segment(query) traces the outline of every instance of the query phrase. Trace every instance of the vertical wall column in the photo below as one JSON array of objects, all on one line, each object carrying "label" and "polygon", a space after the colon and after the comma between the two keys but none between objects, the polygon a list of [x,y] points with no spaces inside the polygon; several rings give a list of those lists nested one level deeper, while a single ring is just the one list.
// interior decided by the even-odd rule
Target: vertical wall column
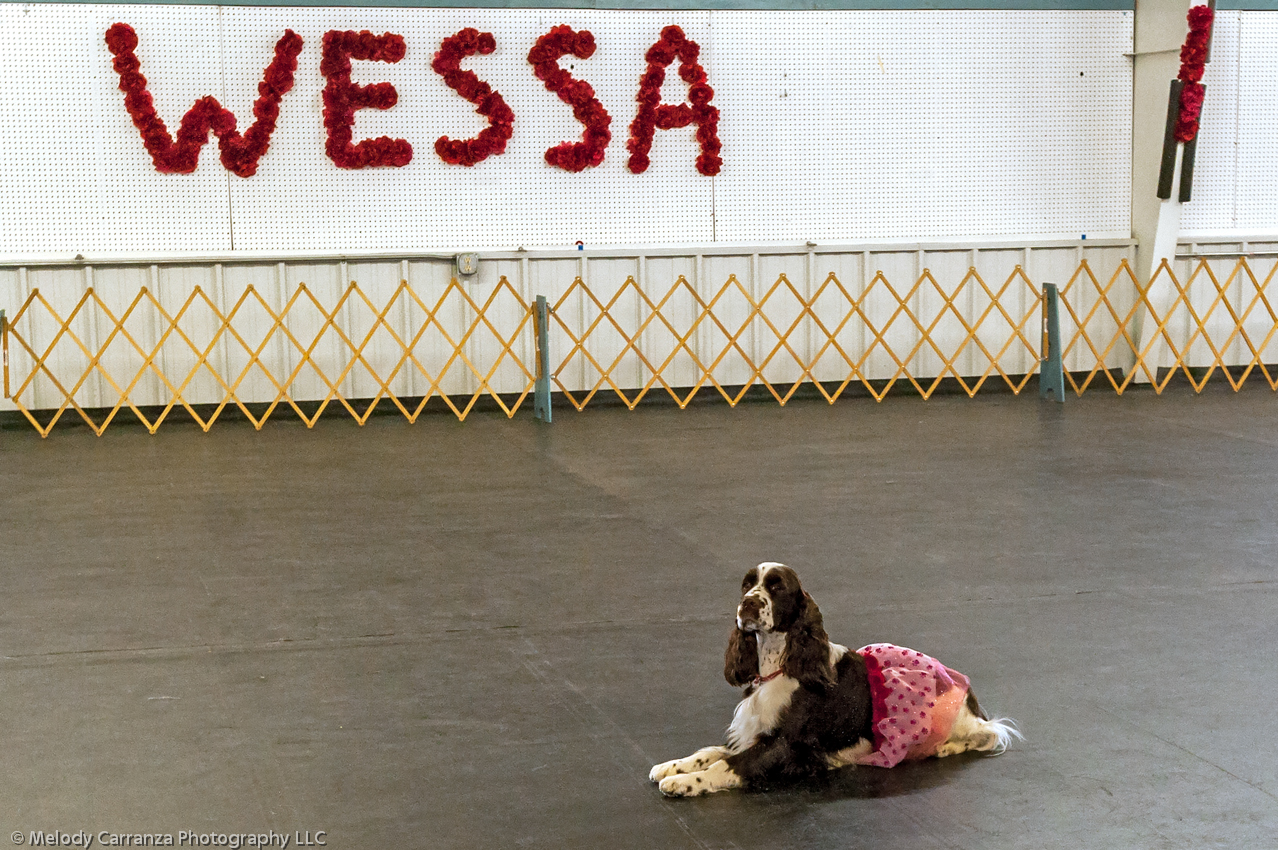
[{"label": "vertical wall column", "polygon": [[1134,34],[1132,189],[1132,235],[1138,242],[1135,271],[1143,281],[1148,281],[1163,259],[1173,260],[1180,227],[1181,205],[1175,192],[1169,200],[1159,200],[1157,193],[1166,125],[1169,82],[1177,77],[1180,61],[1180,49],[1186,37],[1190,0],[1139,0],[1136,4]]},{"label": "vertical wall column", "polygon": [[[1137,241],[1135,272],[1142,284],[1148,285],[1164,260],[1173,263],[1180,230],[1182,207],[1179,193],[1173,189],[1180,184],[1185,146],[1175,143],[1171,175],[1172,190],[1168,199],[1159,199],[1159,185],[1163,172],[1164,141],[1171,132],[1168,115],[1169,85],[1179,74],[1180,50],[1187,34],[1190,0],[1138,0],[1135,13],[1133,74],[1132,235]],[[1136,351],[1144,352],[1155,376],[1168,352],[1158,341],[1146,349],[1156,330],[1139,311],[1132,326]],[[1156,290],[1148,290],[1148,298],[1160,311],[1170,303],[1172,284],[1164,276]],[[1125,371],[1135,368],[1136,356],[1134,352],[1121,364]],[[1134,379],[1143,384],[1148,378],[1142,369]]]}]

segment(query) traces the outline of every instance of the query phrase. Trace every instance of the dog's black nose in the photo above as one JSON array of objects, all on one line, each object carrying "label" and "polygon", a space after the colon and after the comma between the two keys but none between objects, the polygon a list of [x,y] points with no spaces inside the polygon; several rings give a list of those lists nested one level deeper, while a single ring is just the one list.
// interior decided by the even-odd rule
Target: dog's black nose
[{"label": "dog's black nose", "polygon": [[741,603],[738,610],[738,616],[744,620],[754,620],[758,618],[762,608],[762,602],[755,597],[746,597]]}]

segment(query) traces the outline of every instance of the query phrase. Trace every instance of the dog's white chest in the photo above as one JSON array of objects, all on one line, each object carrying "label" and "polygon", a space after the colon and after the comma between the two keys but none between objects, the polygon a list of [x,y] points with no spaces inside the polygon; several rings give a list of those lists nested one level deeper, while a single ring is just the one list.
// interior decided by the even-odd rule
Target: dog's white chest
[{"label": "dog's white chest", "polygon": [[736,754],[753,745],[759,736],[775,730],[779,724],[783,713],[799,686],[798,681],[787,676],[781,676],[763,684],[738,704],[727,732],[728,747]]}]

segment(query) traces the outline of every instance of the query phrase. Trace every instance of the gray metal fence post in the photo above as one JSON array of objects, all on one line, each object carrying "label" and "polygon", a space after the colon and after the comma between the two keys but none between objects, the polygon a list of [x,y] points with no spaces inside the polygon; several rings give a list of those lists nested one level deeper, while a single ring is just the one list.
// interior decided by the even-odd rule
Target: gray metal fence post
[{"label": "gray metal fence post", "polygon": [[546,297],[538,295],[535,302],[535,325],[537,340],[537,368],[534,395],[534,412],[536,417],[547,423],[553,422],[550,399],[550,360],[548,344],[549,311]]},{"label": "gray metal fence post", "polygon": [[1046,283],[1043,287],[1043,309],[1042,313],[1044,346],[1045,351],[1040,363],[1040,398],[1046,398],[1049,392],[1054,393],[1056,402],[1064,403],[1064,381],[1059,314],[1059,294],[1056,284]]},{"label": "gray metal fence post", "polygon": [[9,390],[8,333],[8,321],[4,310],[0,308],[0,348],[2,348],[2,355],[3,381],[4,398],[10,398]]}]

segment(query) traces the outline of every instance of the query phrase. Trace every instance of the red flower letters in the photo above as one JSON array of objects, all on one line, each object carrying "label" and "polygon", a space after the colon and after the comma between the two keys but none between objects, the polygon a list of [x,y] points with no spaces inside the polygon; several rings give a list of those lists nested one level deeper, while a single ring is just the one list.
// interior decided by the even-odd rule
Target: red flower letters
[{"label": "red flower letters", "polygon": [[[697,170],[703,175],[713,176],[719,173],[722,163],[720,155],[721,145],[717,135],[719,110],[709,104],[715,92],[707,83],[707,75],[697,60],[700,49],[698,43],[688,40],[679,26],[668,26],[662,30],[660,40],[649,49],[646,55],[648,66],[640,81],[640,89],[636,99],[640,104],[638,113],[631,125],[628,145],[631,155],[627,166],[634,173],[643,173],[650,164],[648,156],[656,129],[667,130],[697,124],[696,136],[702,151],[696,161]],[[660,102],[666,67],[677,57],[682,61],[679,70],[681,78],[688,84],[690,104],[668,105]]]},{"label": "red flower letters", "polygon": [[140,72],[140,62],[134,52],[139,38],[129,25],[117,22],[107,29],[105,36],[107,47],[114,57],[113,66],[120,77],[119,88],[125,92],[125,105],[157,170],[163,173],[191,173],[196,169],[200,150],[207,141],[210,130],[218,137],[222,164],[240,177],[248,177],[256,173],[258,162],[267,149],[278,116],[281,97],[292,88],[297,61],[303,41],[294,31],[288,30],[276,45],[274,59],[266,68],[253,109],[255,121],[242,136],[236,130],[237,118],[210,95],[200,98],[182,118],[175,142],[155,110],[146,79]]},{"label": "red flower letters", "polygon": [[588,31],[575,32],[570,27],[561,25],[540,37],[528,55],[528,60],[534,67],[536,77],[544,82],[546,89],[557,94],[561,100],[573,108],[574,117],[585,126],[581,143],[564,142],[545,151],[545,162],[572,172],[579,172],[588,167],[598,166],[603,160],[606,148],[611,138],[609,128],[612,119],[588,83],[574,79],[570,73],[559,67],[558,61],[562,56],[571,55],[584,59],[593,55],[596,49],[593,34]]},{"label": "red flower letters", "polygon": [[472,167],[492,155],[503,153],[512,134],[514,115],[501,96],[472,72],[460,70],[461,59],[477,54],[485,55],[492,53],[496,47],[494,36],[468,27],[442,41],[440,51],[435,54],[431,67],[444,78],[445,83],[465,99],[477,106],[476,112],[488,118],[490,125],[473,138],[464,140],[453,140],[445,136],[439,137],[435,144],[436,153],[447,163]]}]

